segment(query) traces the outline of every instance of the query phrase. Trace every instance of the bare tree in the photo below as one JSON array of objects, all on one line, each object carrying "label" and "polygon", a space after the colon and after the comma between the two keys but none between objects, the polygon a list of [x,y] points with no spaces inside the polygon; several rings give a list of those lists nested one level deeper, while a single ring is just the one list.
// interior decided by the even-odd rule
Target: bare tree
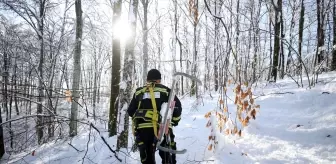
[{"label": "bare tree", "polygon": [[[281,16],[282,4],[282,0],[278,0],[277,3],[278,4],[273,4],[274,8],[275,12],[275,18],[274,32],[275,30],[274,39],[274,49],[273,60],[272,69],[272,73],[271,75],[273,80],[276,81],[277,79],[279,63],[279,56],[281,49],[280,41],[281,35],[280,37],[281,25]],[[271,2],[273,3],[273,1]]]},{"label": "bare tree", "polygon": [[[3,126],[0,126],[0,159],[1,159],[5,152],[5,146],[4,139]],[[1,113],[2,109],[0,107],[0,124],[2,124],[2,115],[1,117],[2,111]]]},{"label": "bare tree", "polygon": [[80,92],[79,88],[81,79],[81,50],[82,36],[83,26],[82,13],[82,9],[81,0],[77,0],[75,1],[76,21],[76,39],[74,56],[74,60],[73,81],[72,87],[73,93],[73,99],[71,107],[70,130],[69,135],[72,137],[76,135],[77,135],[77,127],[78,107],[78,101],[80,96]]},{"label": "bare tree", "polygon": [[142,75],[143,79],[142,80],[144,85],[146,83],[146,79],[148,67],[148,26],[148,12],[149,0],[141,0],[141,2],[143,6],[143,12],[144,14],[142,26],[143,27],[142,32],[143,30],[143,39],[142,37],[143,45],[143,70]]},{"label": "bare tree", "polygon": [[324,9],[324,0],[316,0],[317,4],[317,47],[316,52],[315,65],[319,65],[324,59],[324,36],[325,38],[324,31],[324,16],[325,18]]},{"label": "bare tree", "polygon": [[[47,7],[49,0],[44,0],[34,1],[32,5],[28,5],[28,2],[21,0],[15,1],[11,1],[5,0],[1,2],[12,11],[19,15],[22,18],[29,24],[36,33],[39,43],[39,62],[37,71],[38,73],[38,92],[39,96],[38,97],[38,101],[40,102],[37,106],[37,114],[42,114],[43,112],[42,105],[44,97],[44,80],[43,76],[44,58],[44,25]],[[38,116],[37,118],[37,122],[36,129],[37,133],[38,143],[42,144],[43,132],[43,120],[42,116]],[[37,7],[39,11],[36,11],[35,7]]]},{"label": "bare tree", "polygon": [[130,3],[128,20],[131,27],[131,33],[130,37],[127,41],[125,49],[124,64],[123,74],[122,78],[122,82],[124,87],[121,87],[119,93],[121,93],[120,96],[120,104],[121,104],[119,109],[122,113],[120,119],[124,119],[122,124],[119,125],[121,130],[119,137],[118,135],[117,145],[117,149],[123,148],[127,148],[128,142],[129,115],[126,110],[127,105],[130,103],[132,96],[132,88],[133,84],[132,82],[134,78],[133,68],[134,66],[134,54],[135,40],[131,38],[135,38],[136,29],[136,25],[138,13],[138,0],[131,0]]},{"label": "bare tree", "polygon": [[[189,10],[191,17],[193,29],[193,52],[192,71],[192,75],[195,76],[197,75],[197,61],[198,57],[197,46],[197,36],[198,38],[197,32],[197,28],[199,21],[199,7],[198,0],[189,0]],[[195,81],[193,79],[191,86],[191,95],[198,95],[198,87]]]},{"label": "bare tree", "polygon": [[112,44],[112,61],[111,92],[110,103],[109,118],[109,122],[108,126],[109,130],[109,137],[113,136],[117,134],[117,123],[118,113],[119,101],[118,94],[119,96],[120,72],[121,53],[120,44],[120,38],[116,38],[115,30],[117,27],[118,22],[120,18],[122,7],[121,9],[122,1],[120,0],[112,1],[111,4],[113,7],[113,15],[112,19],[113,27],[113,31],[114,31],[112,35],[113,39]]},{"label": "bare tree", "polygon": [[[303,88],[302,79],[302,65],[304,64],[302,58],[302,44],[303,38],[304,22],[304,13],[305,11],[304,0],[301,0],[301,7],[299,23],[299,38],[298,55],[298,66],[297,71],[301,78],[300,77],[301,81],[301,85]],[[309,81],[309,76],[308,79]]]},{"label": "bare tree", "polygon": [[331,69],[332,71],[336,70],[336,2],[334,2],[333,7],[333,38],[332,53],[332,58]]}]

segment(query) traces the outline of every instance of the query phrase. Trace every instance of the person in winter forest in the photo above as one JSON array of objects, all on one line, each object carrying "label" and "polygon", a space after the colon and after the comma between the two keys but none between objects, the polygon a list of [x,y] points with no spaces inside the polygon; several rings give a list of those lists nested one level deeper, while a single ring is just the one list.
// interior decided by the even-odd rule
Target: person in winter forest
[{"label": "person in winter forest", "polygon": [[[130,117],[132,117],[134,134],[136,143],[140,153],[141,162],[144,164],[155,164],[155,154],[159,128],[159,124],[162,118],[160,114],[161,107],[164,102],[168,102],[170,88],[167,87],[161,84],[161,73],[156,69],[151,69],[147,75],[147,83],[145,86],[137,88],[134,94],[130,104],[127,111]],[[182,108],[180,100],[175,95],[175,106],[171,123],[172,126],[177,126],[180,120],[181,116]],[[163,164],[176,164],[176,158],[175,154],[170,155],[170,153],[159,151],[160,156]],[[170,145],[173,150],[176,150],[176,143],[174,140],[175,135],[173,133],[171,125],[169,129],[170,143],[166,143],[166,135],[160,146],[166,147]]]}]

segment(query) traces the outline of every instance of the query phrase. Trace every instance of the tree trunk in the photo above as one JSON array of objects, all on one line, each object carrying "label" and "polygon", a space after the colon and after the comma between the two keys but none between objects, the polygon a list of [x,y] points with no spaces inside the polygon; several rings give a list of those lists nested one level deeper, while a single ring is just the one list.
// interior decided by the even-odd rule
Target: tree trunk
[{"label": "tree trunk", "polygon": [[[296,9],[296,2],[294,2],[294,4],[292,8],[292,11],[291,20],[289,34],[290,41],[289,42],[289,46],[293,46],[293,32],[295,25],[296,19],[295,15],[297,7]],[[293,59],[292,56],[292,49],[290,48],[289,47],[288,52],[286,64],[286,70],[285,72],[289,74],[291,74],[290,67],[291,63],[293,62],[292,59]]]},{"label": "tree trunk", "polygon": [[148,36],[148,29],[147,25],[148,21],[147,14],[148,16],[148,8],[149,0],[141,0],[143,5],[144,14],[143,29],[143,61],[143,84],[146,84],[146,80],[148,68]]},{"label": "tree trunk", "polygon": [[73,83],[72,87],[73,93],[72,95],[73,99],[71,107],[70,133],[70,137],[77,135],[77,127],[78,107],[78,102],[80,95],[80,90],[79,90],[81,78],[81,48],[82,32],[83,28],[82,19],[82,13],[81,0],[76,0],[75,2],[76,22],[76,42],[74,56],[74,62],[73,79]]},{"label": "tree trunk", "polygon": [[[115,31],[114,32],[112,36],[112,61],[111,92],[110,102],[109,121],[108,127],[109,129],[109,137],[113,136],[117,134],[117,123],[118,113],[119,101],[118,97],[119,93],[120,73],[120,68],[121,68],[120,64],[121,60],[120,55],[121,55],[120,42],[120,38],[116,38]],[[116,27],[116,26],[121,14],[121,10],[122,0],[117,0],[113,2],[113,15],[112,19],[113,27],[113,31]]]},{"label": "tree trunk", "polygon": [[280,47],[280,40],[281,20],[279,14],[281,14],[282,6],[282,0],[278,0],[277,3],[276,7],[274,7],[275,9],[275,19],[274,32],[275,30],[274,39],[274,49],[273,60],[272,71],[272,75],[271,75],[274,82],[276,82],[277,78],[278,69],[279,65],[279,61]]},{"label": "tree trunk", "polygon": [[[193,0],[193,1],[191,4],[189,1],[189,9],[191,12],[191,17],[193,28],[193,50],[192,75],[196,77],[197,75],[197,39],[197,34],[198,16],[198,0]],[[191,88],[191,92],[190,95],[198,95],[198,85],[197,85],[195,80],[192,80]]]},{"label": "tree trunk", "polygon": [[[219,77],[218,72],[217,59],[218,53],[217,55],[217,50],[218,34],[218,21],[215,17],[214,19],[215,28],[214,33],[215,33],[214,40],[213,55],[214,53],[213,59],[214,69],[213,67],[214,71],[214,75],[215,91],[218,91],[219,85]],[[217,15],[217,1],[215,1],[215,15]]]},{"label": "tree trunk", "polygon": [[[1,159],[5,152],[4,136],[3,131],[3,126],[0,126],[0,159]],[[0,107],[0,124],[2,124],[2,115],[1,117],[2,113],[2,109]]]},{"label": "tree trunk", "polygon": [[[235,55],[234,53],[236,60],[236,75],[238,80],[236,81],[238,84],[242,84],[241,75],[241,68],[242,63],[241,59],[239,64],[239,62],[238,55],[240,51],[239,48],[239,41],[240,29],[238,28],[240,28],[239,24],[240,26],[240,21],[239,14],[237,14],[236,20],[236,27],[235,32],[236,30],[235,46]],[[239,12],[240,0],[237,1],[237,5],[236,12],[238,13]],[[242,59],[242,58],[243,57],[239,58]]]},{"label": "tree trunk", "polygon": [[280,67],[281,68],[280,71],[280,78],[283,79],[285,74],[285,67],[284,65],[285,61],[284,63],[285,58],[284,55],[285,57],[284,50],[284,44],[285,34],[283,25],[283,23],[284,25],[283,20],[282,3],[282,1],[280,5],[279,3],[280,21],[281,34],[281,38],[280,42],[281,40],[280,44],[281,42],[280,48],[281,46],[280,54],[281,58]]},{"label": "tree trunk", "polygon": [[[197,24],[195,23],[193,27],[193,64],[192,75],[196,77],[197,71],[197,63],[196,65],[197,59],[197,50],[196,43],[197,33],[196,35]],[[189,95],[198,95],[197,90],[197,85],[195,81],[196,80],[192,80],[191,89],[191,94]]]},{"label": "tree trunk", "polygon": [[[38,38],[40,45],[40,57],[38,67],[38,74],[39,78],[38,87],[38,95],[39,93],[38,100],[39,104],[37,106],[37,114],[42,114],[43,112],[42,105],[44,98],[44,82],[43,73],[44,53],[44,19],[45,1],[41,1],[43,2],[40,2],[39,13],[39,19],[40,17],[38,28],[39,33],[38,34]],[[37,133],[38,143],[41,144],[42,144],[43,132],[43,120],[42,116],[38,116],[37,119]]]},{"label": "tree trunk", "polygon": [[317,4],[317,39],[318,43],[317,44],[316,55],[315,62],[315,66],[317,66],[323,61],[324,57],[324,36],[323,21],[324,23],[323,16],[325,11],[323,11],[324,1],[325,0],[316,0]]},{"label": "tree trunk", "polygon": [[[269,54],[270,52],[269,57],[269,63],[270,61],[269,66],[269,70],[268,74],[267,81],[270,81],[271,79],[273,66],[271,65],[273,65],[272,62],[273,64],[272,55],[273,50],[272,45],[272,36],[270,33],[269,38],[269,43],[270,41],[269,46],[269,51],[270,49]],[[269,18],[269,31],[272,32],[272,20],[270,15]]]},{"label": "tree trunk", "polygon": [[[6,50],[6,48],[4,48],[3,55],[3,63],[4,63],[3,67],[2,78],[4,82],[2,86],[2,98],[4,110],[6,113],[6,122],[9,118],[8,117],[8,97],[7,91],[8,83],[8,78],[9,74],[8,69],[8,56]],[[3,126],[0,126],[0,158],[5,153],[4,136],[3,130]],[[2,118],[1,111],[2,111],[0,108],[0,123],[2,123]]]},{"label": "tree trunk", "polygon": [[[206,71],[204,74],[204,81],[203,79],[204,83],[203,85],[204,87],[204,91],[210,90],[210,87],[207,86],[208,82],[209,84],[211,80],[209,78],[209,73],[210,75],[209,70],[210,72],[209,65],[210,65],[208,59],[209,61],[208,56],[208,49],[210,48],[208,48],[210,44],[209,43],[209,36],[208,27],[206,27],[205,35],[206,39],[205,44],[205,59],[204,63]],[[209,17],[205,16],[206,22],[204,23],[208,24],[208,18]],[[181,66],[182,68],[182,63]]]},{"label": "tree trunk", "polygon": [[305,9],[304,4],[304,0],[301,0],[301,7],[299,23],[299,39],[298,54],[299,52],[298,60],[299,60],[297,71],[297,75],[300,75],[301,85],[301,87],[303,87],[302,78],[302,67],[303,63],[302,56],[302,44],[303,38],[304,22],[304,15]]},{"label": "tree trunk", "polygon": [[332,55],[331,70],[334,71],[336,70],[336,4],[334,1],[333,8],[333,46],[332,46],[333,48]]},{"label": "tree trunk", "polygon": [[[94,76],[93,81],[94,79],[93,90],[93,96],[92,100],[93,102],[93,117],[95,121],[96,117],[96,109],[97,93],[97,89],[98,83],[97,85],[98,79],[98,67],[97,69],[98,65],[98,61],[97,56],[96,58],[97,54],[94,54],[95,59],[94,60]],[[95,51],[94,53],[96,53]]]},{"label": "tree trunk", "polygon": [[[132,97],[132,89],[134,76],[133,69],[135,62],[133,59],[134,54],[135,40],[133,39],[128,39],[127,42],[125,49],[124,65],[123,76],[123,83],[126,83],[126,88],[120,88],[120,103],[121,105],[119,109],[122,113],[120,119],[124,119],[122,124],[119,125],[121,130],[120,129],[121,133],[118,137],[117,144],[117,149],[123,148],[127,148],[128,142],[129,115],[128,115],[127,111],[127,106],[130,102]],[[131,30],[132,34],[131,34],[130,38],[134,38],[135,37],[136,29],[136,24],[138,12],[138,0],[131,0],[129,12],[129,18],[128,16],[130,27],[131,25]]]}]

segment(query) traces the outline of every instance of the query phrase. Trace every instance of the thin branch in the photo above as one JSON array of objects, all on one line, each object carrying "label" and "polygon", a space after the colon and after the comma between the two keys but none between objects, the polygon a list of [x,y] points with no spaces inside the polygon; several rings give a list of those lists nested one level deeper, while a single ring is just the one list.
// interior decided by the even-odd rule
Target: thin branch
[{"label": "thin branch", "polygon": [[78,152],[83,152],[83,150],[80,150],[75,147],[70,143],[67,144],[69,145],[73,148]]},{"label": "thin branch", "polygon": [[84,163],[85,159],[86,156],[89,148],[89,144],[91,137],[91,127],[93,126],[90,126],[89,132],[89,136],[86,146],[86,150],[84,155],[82,159],[82,164]]},{"label": "thin branch", "polygon": [[117,152],[111,148],[111,147],[107,142],[104,137],[103,137],[98,129],[91,123],[90,122],[90,126],[96,130],[99,134],[101,138],[106,145],[113,154],[114,152],[114,155],[119,162],[123,162],[122,161],[117,155]]}]

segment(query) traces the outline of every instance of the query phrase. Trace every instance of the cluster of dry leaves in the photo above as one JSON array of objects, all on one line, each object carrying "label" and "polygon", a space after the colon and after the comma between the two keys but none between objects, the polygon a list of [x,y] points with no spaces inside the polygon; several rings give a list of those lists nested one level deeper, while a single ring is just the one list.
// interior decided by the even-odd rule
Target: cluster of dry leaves
[{"label": "cluster of dry leaves", "polygon": [[192,18],[193,18],[194,24],[197,24],[198,20],[198,4],[196,3],[199,3],[194,1],[196,0],[189,0],[189,13]]},{"label": "cluster of dry leaves", "polygon": [[[235,96],[234,104],[236,105],[236,118],[234,122],[229,116],[229,110],[227,104],[227,88],[225,87],[223,97],[222,95],[218,102],[219,106],[217,110],[209,112],[205,114],[205,118],[209,119],[206,127],[211,128],[211,134],[208,139],[209,139],[209,143],[208,150],[210,151],[215,149],[218,142],[216,140],[216,136],[214,132],[214,127],[218,128],[220,133],[224,133],[226,135],[238,135],[240,138],[242,135],[242,128],[248,126],[250,119],[256,119],[256,115],[257,111],[260,107],[260,105],[255,104],[255,101],[252,95],[251,87],[247,87],[246,85],[237,85],[234,90]],[[216,122],[212,122],[211,116],[215,116]],[[212,126],[213,123],[216,123],[216,125]],[[240,129],[237,127],[241,127]]]}]

